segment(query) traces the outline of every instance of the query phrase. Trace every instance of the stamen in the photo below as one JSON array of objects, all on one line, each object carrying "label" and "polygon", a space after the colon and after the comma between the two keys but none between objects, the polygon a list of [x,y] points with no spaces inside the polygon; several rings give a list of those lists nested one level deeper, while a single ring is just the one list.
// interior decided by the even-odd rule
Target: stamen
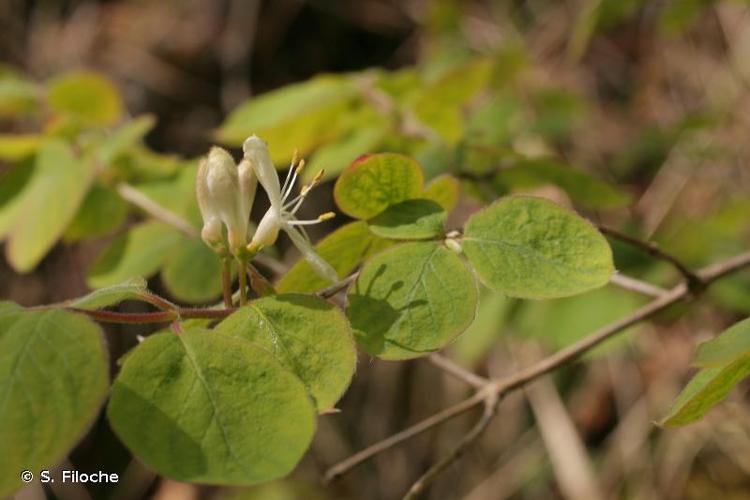
[{"label": "stamen", "polygon": [[322,222],[328,219],[324,219],[316,218],[318,219],[308,220],[294,220],[287,222],[292,226],[301,226],[314,225]]},{"label": "stamen", "polygon": [[297,174],[300,174],[306,165],[305,159],[304,158],[300,160],[298,165],[296,169]]},{"label": "stamen", "polygon": [[289,183],[285,182],[283,187],[281,191],[282,193],[282,203],[290,195],[298,175],[304,167],[305,163],[304,159],[302,159],[299,164],[296,168],[290,169],[291,179]]},{"label": "stamen", "polygon": [[335,213],[331,211],[332,212],[327,212],[322,214],[318,217],[318,221],[326,221],[334,218],[336,214]]}]

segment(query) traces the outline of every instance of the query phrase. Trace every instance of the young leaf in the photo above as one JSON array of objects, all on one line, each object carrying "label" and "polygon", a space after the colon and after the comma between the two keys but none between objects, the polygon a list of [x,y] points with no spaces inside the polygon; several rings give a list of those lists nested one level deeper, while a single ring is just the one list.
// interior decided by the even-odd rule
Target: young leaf
[{"label": "young leaf", "polygon": [[192,303],[204,303],[216,298],[221,294],[221,262],[219,258],[201,239],[184,237],[167,259],[161,274],[164,284],[174,297],[182,301]]},{"label": "young leaf", "polygon": [[458,201],[460,193],[460,183],[456,178],[448,174],[443,174],[431,180],[426,186],[421,196],[423,198],[432,200],[441,205],[444,210],[448,213],[452,211]]},{"label": "young leaf", "polygon": [[725,399],[734,386],[750,375],[750,356],[743,356],[723,366],[702,369],[694,376],[675,401],[668,413],[661,421],[660,426],[675,427],[685,425],[700,419],[711,409]]},{"label": "young leaf", "polygon": [[74,300],[70,304],[69,306],[84,309],[100,309],[117,304],[126,300],[138,300],[145,294],[149,293],[145,279],[139,277],[133,278],[122,283],[99,289],[92,292],[87,295]]},{"label": "young leaf", "polygon": [[87,282],[90,287],[99,288],[114,285],[135,277],[147,277],[155,273],[164,263],[182,239],[182,235],[175,229],[163,223],[154,221],[147,221],[136,226],[117,238],[112,243],[97,259],[89,271]]},{"label": "young leaf", "polygon": [[373,233],[384,238],[403,240],[437,239],[444,234],[444,225],[447,215],[440,205],[434,201],[423,199],[413,199],[404,201],[390,206],[382,212],[368,221],[368,226]]},{"label": "young leaf", "polygon": [[0,494],[3,498],[24,485],[19,476],[21,470],[36,471],[53,466],[66,456],[84,434],[95,418],[107,394],[108,380],[108,364],[100,329],[86,317],[59,310],[28,312],[13,304],[0,302],[0,402]]},{"label": "young leaf", "polygon": [[263,298],[253,301],[246,307],[241,308],[219,324],[214,331],[247,340],[271,353],[286,367],[297,375],[307,387],[316,402],[319,411],[330,409],[340,397],[349,384],[354,372],[356,361],[356,354],[349,324],[342,312],[322,299],[302,294],[283,294]]},{"label": "young leaf", "polygon": [[180,334],[162,333],[150,336],[125,358],[121,371],[113,384],[108,414],[113,429],[123,442],[139,459],[159,473],[177,480],[213,484],[244,485],[274,479],[285,475],[293,469],[309,445],[315,428],[315,410],[303,384],[265,351],[246,341],[203,330],[189,330]]},{"label": "young leaf", "polygon": [[7,257],[12,266],[19,272],[31,271],[61,236],[76,213],[89,189],[94,173],[94,163],[74,157],[70,146],[59,140],[49,140],[42,145],[37,156],[34,172],[21,194],[17,208],[8,222],[10,228],[9,240],[6,250]]},{"label": "young leaf", "polygon": [[697,366],[704,367],[713,367],[732,362],[740,358],[746,357],[750,356],[750,317],[735,324],[710,341],[705,342],[700,345],[695,356],[694,362]]},{"label": "young leaf", "polygon": [[111,124],[121,116],[123,106],[119,93],[113,84],[101,75],[91,72],[74,72],[56,78],[49,82],[48,93],[48,100],[51,108],[56,112],[64,116],[70,116],[86,124],[97,125],[104,125]]},{"label": "young leaf", "polygon": [[513,297],[539,299],[569,296],[602,286],[607,283],[613,271],[612,252],[605,238],[587,221],[547,200],[529,197],[507,197],[496,202],[472,216],[466,223],[462,246],[464,252],[484,284],[492,289]]},{"label": "young leaf", "polygon": [[405,359],[417,357],[442,348],[468,327],[474,319],[477,300],[477,286],[472,274],[457,255],[440,244],[432,242],[415,242],[402,244],[378,254],[365,264],[353,288],[349,292],[347,314],[354,330],[355,338],[367,353],[385,359]]},{"label": "young leaf", "polygon": [[[375,235],[370,232],[366,223],[361,221],[357,221],[342,226],[321,240],[315,247],[316,252],[335,269],[338,275],[342,277],[349,275],[357,266],[370,256],[389,246],[392,243]],[[276,286],[277,292],[313,292],[330,284],[316,274],[306,259],[300,259],[294,265],[279,281]]]},{"label": "young leaf", "polygon": [[334,195],[336,203],[343,212],[355,218],[368,219],[380,213],[389,206],[405,200],[419,197],[423,188],[423,175],[420,166],[410,158],[399,154],[389,153],[382,153],[362,156],[345,169],[335,184]]}]

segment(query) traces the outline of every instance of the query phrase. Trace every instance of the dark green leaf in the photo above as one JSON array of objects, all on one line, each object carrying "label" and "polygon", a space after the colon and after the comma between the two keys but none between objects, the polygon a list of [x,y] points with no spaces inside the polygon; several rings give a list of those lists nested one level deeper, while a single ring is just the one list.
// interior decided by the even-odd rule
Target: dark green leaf
[{"label": "dark green leaf", "polygon": [[440,238],[444,233],[444,225],[447,215],[440,205],[434,201],[423,199],[413,199],[404,201],[390,206],[382,212],[368,221],[369,228],[375,234],[385,238],[403,240],[415,240]]}]

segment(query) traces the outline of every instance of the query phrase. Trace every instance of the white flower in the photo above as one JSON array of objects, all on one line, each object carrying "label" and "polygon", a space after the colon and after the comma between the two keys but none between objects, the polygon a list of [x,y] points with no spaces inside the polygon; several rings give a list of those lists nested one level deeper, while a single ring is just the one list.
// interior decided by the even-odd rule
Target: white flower
[{"label": "white flower", "polygon": [[280,231],[286,232],[293,243],[311,265],[317,274],[333,282],[339,281],[334,269],[314,251],[311,241],[301,226],[316,224],[332,218],[335,214],[331,212],[325,213],[313,220],[298,220],[295,215],[309,192],[321,179],[323,172],[317,174],[310,185],[304,186],[298,196],[290,197],[298,175],[304,166],[304,159],[296,165],[296,158],[292,162],[289,172],[283,186],[280,186],[278,175],[273,165],[265,142],[253,134],[243,143],[244,160],[254,167],[256,177],[267,193],[271,206],[261,220],[247,249],[254,254],[264,247],[274,244]]},{"label": "white flower", "polygon": [[[249,217],[257,186],[257,180],[250,164],[244,161],[238,167],[229,153],[220,147],[213,147],[207,156],[202,160],[198,170],[196,185],[197,200],[204,223],[201,233],[203,240],[218,253],[226,253],[227,247],[234,254],[243,251],[248,239]],[[226,227],[226,239],[222,228]]]}]

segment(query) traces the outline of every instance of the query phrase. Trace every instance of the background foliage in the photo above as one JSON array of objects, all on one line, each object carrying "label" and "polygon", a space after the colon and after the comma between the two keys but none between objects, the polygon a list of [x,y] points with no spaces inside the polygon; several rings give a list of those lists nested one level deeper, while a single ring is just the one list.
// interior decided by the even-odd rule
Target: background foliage
[{"label": "background foliage", "polygon": [[[306,177],[325,167],[328,182],[312,201],[310,215],[337,206],[345,216],[322,226],[318,250],[344,276],[374,255],[349,293],[351,332],[367,353],[387,358],[413,357],[398,346],[406,332],[364,300],[379,299],[386,313],[416,299],[371,285],[380,259],[402,264],[392,270],[405,277],[421,263],[441,258],[452,271],[440,322],[417,349],[433,349],[470,327],[447,351],[453,358],[483,374],[500,375],[547,350],[558,349],[639,306],[643,297],[611,286],[566,299],[531,301],[505,297],[509,286],[475,256],[469,239],[463,247],[483,286],[477,290],[464,263],[443,247],[419,239],[464,226],[470,214],[506,194],[543,196],[592,220],[658,243],[691,266],[703,266],[747,248],[750,235],[746,102],[748,98],[750,13],[741,1],[701,2],[479,2],[289,2],[9,2],[0,8],[0,47],[8,57],[0,75],[0,231],[6,259],[0,264],[0,297],[28,306],[80,297],[90,289],[130,283],[77,303],[81,307],[101,306],[141,292],[145,276],[151,288],[183,303],[208,304],[220,297],[220,262],[197,237],[200,219],[194,198],[195,158],[215,142],[236,148],[250,132],[264,136],[279,167],[287,164],[295,148],[309,160]],[[747,496],[750,475],[746,384],[697,425],[665,432],[651,423],[666,414],[664,424],[686,423],[699,415],[750,371],[742,319],[750,313],[750,278],[746,272],[716,284],[701,303],[675,307],[551,378],[504,402],[502,416],[468,458],[447,472],[429,493],[435,498],[580,498],[592,491],[631,498],[704,498],[715,494]],[[312,498],[395,498],[472,423],[462,418],[372,461],[328,488],[318,487],[319,469],[459,399],[468,390],[425,362],[391,363],[360,355],[352,386],[337,406],[342,413],[320,417],[312,447],[289,480],[229,494],[157,478],[133,461],[114,435],[144,438],[119,402],[133,378],[147,376],[148,359],[126,358],[111,397],[110,422],[97,412],[106,394],[96,378],[152,330],[141,327],[106,326],[107,361],[94,325],[61,311],[56,318],[27,318],[11,305],[0,308],[3,353],[19,352],[33,341],[40,359],[19,365],[17,375],[63,362],[87,368],[61,381],[60,393],[73,395],[81,383],[90,388],[71,411],[97,420],[86,430],[62,414],[55,423],[67,431],[48,436],[44,448],[59,459],[84,432],[89,432],[67,459],[79,470],[107,470],[129,475],[119,487],[90,487],[92,496],[232,495],[241,498]],[[322,410],[330,409],[343,389],[326,382],[317,387],[304,376],[328,368],[355,369],[351,350],[324,351],[340,361],[310,358],[308,345],[290,349],[288,363],[314,360],[296,372]],[[613,241],[616,269],[666,287],[680,277],[670,266]],[[324,286],[284,240],[267,254],[292,269],[275,284],[279,292],[309,292]],[[384,151],[395,154],[361,159],[373,169],[407,155],[422,167],[402,170],[404,177],[376,185],[346,167],[362,154]],[[54,357],[49,344],[67,339],[90,349],[85,361]],[[670,412],[671,401],[694,372],[689,363],[696,345],[736,323],[723,337],[698,349],[699,372]],[[508,200],[468,220],[467,237],[489,216],[498,225],[513,202]],[[172,336],[151,335],[139,355],[181,349]],[[143,196],[170,210],[179,221],[156,220],[140,202]],[[57,335],[20,335],[42,319],[59,325]],[[297,397],[296,422],[312,422],[315,406]],[[1,448],[23,447],[12,427],[0,433]],[[552,285],[590,287],[586,276],[566,275]],[[253,311],[274,314],[274,298],[255,301]],[[177,397],[193,380],[188,372],[165,397]],[[312,427],[299,424],[297,441],[312,440]],[[322,311],[306,324],[337,322]],[[279,385],[303,395],[306,388],[279,379]],[[279,276],[273,260],[259,267],[270,276]],[[472,295],[479,295],[478,317],[471,323]],[[250,352],[274,372],[276,365],[262,353]],[[158,448],[145,462],[154,467],[162,458]],[[602,238],[582,224],[582,237]],[[143,311],[143,305],[130,302],[122,310]],[[535,237],[503,231],[521,242]],[[20,410],[13,421],[34,419]],[[249,321],[238,313],[225,322]],[[195,432],[205,424],[196,411]],[[392,238],[417,240],[393,246]],[[0,462],[3,471],[23,467]],[[570,439],[584,452],[571,452]]]}]

